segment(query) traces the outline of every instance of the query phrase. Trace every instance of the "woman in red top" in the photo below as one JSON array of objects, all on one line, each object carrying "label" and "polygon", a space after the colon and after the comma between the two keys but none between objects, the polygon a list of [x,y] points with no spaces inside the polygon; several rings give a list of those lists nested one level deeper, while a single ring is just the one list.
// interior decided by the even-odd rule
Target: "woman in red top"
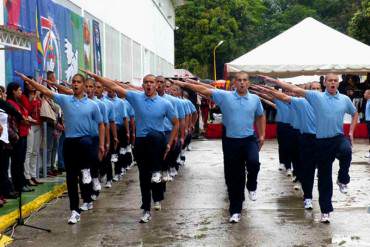
[{"label": "woman in red top", "polygon": [[[24,172],[24,163],[26,154],[27,142],[27,137],[29,133],[29,129],[30,127],[27,121],[23,120],[24,121],[16,121],[17,126],[19,139],[14,143],[12,143],[11,162],[11,173],[14,187],[16,191],[28,192],[33,190],[28,187],[25,183]],[[26,108],[22,105],[21,101],[22,93],[22,89],[18,83],[10,83],[7,87],[7,100],[17,111],[21,113],[24,119],[28,119],[28,112]]]},{"label": "woman in red top", "polygon": [[22,105],[26,108],[30,116],[30,120],[29,122],[31,126],[27,139],[27,143],[26,156],[24,166],[24,174],[26,181],[27,185],[34,186],[41,183],[36,179],[37,175],[37,164],[38,158],[40,154],[41,134],[41,125],[40,112],[42,101],[37,91],[30,85],[26,83],[25,84],[24,92],[21,97],[21,101]]}]

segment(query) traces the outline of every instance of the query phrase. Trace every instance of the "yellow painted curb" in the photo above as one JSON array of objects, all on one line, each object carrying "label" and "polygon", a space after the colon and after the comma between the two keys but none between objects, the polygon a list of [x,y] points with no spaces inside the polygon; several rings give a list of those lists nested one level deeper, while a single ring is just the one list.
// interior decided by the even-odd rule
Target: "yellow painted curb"
[{"label": "yellow painted curb", "polygon": [[[67,187],[65,183],[61,185],[59,185],[54,187],[53,190],[41,195],[30,202],[22,206],[22,215],[23,217],[27,217],[40,208],[46,203],[58,197],[64,193],[67,189]],[[0,232],[3,232],[5,230],[9,227],[15,224],[19,216],[19,212],[18,209],[0,217]],[[0,241],[0,245],[1,247],[1,243]],[[0,235],[3,236],[5,235]]]},{"label": "yellow painted curb", "polygon": [[8,245],[13,242],[13,239],[5,235],[0,235],[0,247],[4,247]]}]

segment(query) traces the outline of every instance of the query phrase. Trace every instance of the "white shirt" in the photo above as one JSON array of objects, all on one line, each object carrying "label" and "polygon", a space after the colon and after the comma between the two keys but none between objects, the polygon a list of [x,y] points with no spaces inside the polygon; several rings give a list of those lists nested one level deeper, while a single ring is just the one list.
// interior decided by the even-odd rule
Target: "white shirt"
[{"label": "white shirt", "polygon": [[0,109],[0,123],[3,128],[3,131],[0,137],[0,140],[7,144],[9,143],[8,132],[8,114],[4,112],[4,111]]}]

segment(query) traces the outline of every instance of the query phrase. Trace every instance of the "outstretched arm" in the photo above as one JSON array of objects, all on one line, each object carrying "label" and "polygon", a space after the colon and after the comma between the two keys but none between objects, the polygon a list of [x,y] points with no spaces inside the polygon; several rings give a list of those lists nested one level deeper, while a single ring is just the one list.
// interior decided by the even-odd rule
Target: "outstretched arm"
[{"label": "outstretched arm", "polygon": [[55,88],[59,91],[59,93],[70,95],[73,95],[73,91],[72,89],[61,85],[57,83],[55,83],[45,79],[42,80],[44,81],[49,85]]},{"label": "outstretched arm", "polygon": [[282,101],[289,103],[291,102],[291,97],[273,88],[272,88],[265,86],[259,86],[255,85],[254,88],[259,91],[263,93],[272,95],[275,98]]},{"label": "outstretched arm", "polygon": [[117,84],[114,80],[100,76],[90,71],[83,69],[80,68],[80,70],[96,80],[97,81],[101,82],[104,86],[109,88],[114,91],[121,96],[125,97],[127,92],[128,91],[124,88],[118,85]]},{"label": "outstretched arm", "polygon": [[52,98],[54,94],[54,92],[50,90],[46,87],[40,84],[32,79],[29,78],[25,75],[17,71],[14,72],[25,82],[28,83],[38,91],[39,91],[44,95],[50,98]]},{"label": "outstretched arm", "polygon": [[195,85],[200,85],[210,89],[215,89],[215,87],[209,84],[203,83],[195,80],[189,79],[188,79],[185,81]]},{"label": "outstretched arm", "polygon": [[260,75],[260,77],[273,83],[286,90],[293,92],[298,96],[304,97],[305,96],[306,90],[305,90],[301,88],[283,81],[278,80],[267,76]]},{"label": "outstretched arm", "polygon": [[176,80],[172,81],[177,85],[181,87],[189,89],[193,91],[201,94],[207,97],[209,97],[213,94],[212,93],[211,89],[207,88],[203,86],[189,83]]}]

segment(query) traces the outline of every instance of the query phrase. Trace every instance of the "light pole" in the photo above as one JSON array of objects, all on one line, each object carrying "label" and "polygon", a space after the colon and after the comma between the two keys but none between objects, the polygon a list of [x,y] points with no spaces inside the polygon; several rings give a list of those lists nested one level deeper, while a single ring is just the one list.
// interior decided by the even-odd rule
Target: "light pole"
[{"label": "light pole", "polygon": [[217,80],[216,75],[216,49],[224,43],[224,40],[222,40],[214,47],[213,52],[213,57],[214,73],[214,78],[215,82]]}]

